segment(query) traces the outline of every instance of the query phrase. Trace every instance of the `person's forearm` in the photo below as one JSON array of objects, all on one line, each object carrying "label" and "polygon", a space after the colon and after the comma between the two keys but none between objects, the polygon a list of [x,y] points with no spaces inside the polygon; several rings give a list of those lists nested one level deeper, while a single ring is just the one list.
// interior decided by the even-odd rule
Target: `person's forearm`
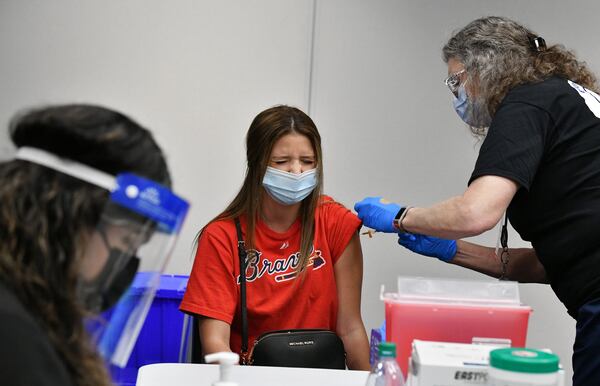
[{"label": "person's forearm", "polygon": [[467,242],[463,240],[457,240],[457,251],[451,263],[457,265],[474,270],[481,273],[497,278],[500,277],[502,270],[500,259],[495,253],[495,249]]},{"label": "person's forearm", "polygon": [[448,239],[458,239],[478,235],[493,228],[499,221],[518,189],[518,185],[512,180],[496,176],[482,176],[473,181],[463,194],[449,199],[427,208],[413,208],[408,211],[402,222],[402,227],[408,232],[428,235]]},{"label": "person's forearm", "polygon": [[[457,265],[497,278],[502,275],[502,264],[500,258],[501,248],[496,255],[495,248],[486,247],[468,242],[462,240],[457,240],[457,252],[451,263]],[[509,251],[509,261],[507,265],[506,279],[527,283],[531,282],[538,283],[549,283],[545,271],[535,252],[532,248],[511,248]]]},{"label": "person's forearm", "polygon": [[424,234],[447,239],[458,239],[478,235],[492,228],[495,224],[479,215],[477,210],[472,207],[463,196],[457,196],[437,204],[428,208],[422,208],[418,207],[410,208],[402,222],[402,226],[405,231],[412,233]]},{"label": "person's forearm", "polygon": [[369,345],[367,336],[364,328],[361,322],[361,326],[358,326],[352,330],[345,334],[340,336],[343,342],[347,357],[346,358],[347,367],[352,370],[370,370],[369,355]]}]

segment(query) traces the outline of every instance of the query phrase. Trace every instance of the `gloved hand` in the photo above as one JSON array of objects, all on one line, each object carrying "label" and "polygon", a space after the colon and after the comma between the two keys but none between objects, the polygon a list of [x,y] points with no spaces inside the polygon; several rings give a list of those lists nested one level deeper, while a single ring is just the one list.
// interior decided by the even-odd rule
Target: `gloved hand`
[{"label": "gloved hand", "polygon": [[376,230],[380,232],[393,233],[397,233],[398,229],[394,226],[393,221],[401,208],[398,204],[387,202],[381,197],[367,197],[354,205],[354,209],[365,226]]},{"label": "gloved hand", "polygon": [[455,240],[448,240],[425,235],[418,234],[402,233],[399,237],[398,243],[401,245],[414,252],[426,256],[435,257],[445,262],[451,262],[455,255],[457,250]]}]

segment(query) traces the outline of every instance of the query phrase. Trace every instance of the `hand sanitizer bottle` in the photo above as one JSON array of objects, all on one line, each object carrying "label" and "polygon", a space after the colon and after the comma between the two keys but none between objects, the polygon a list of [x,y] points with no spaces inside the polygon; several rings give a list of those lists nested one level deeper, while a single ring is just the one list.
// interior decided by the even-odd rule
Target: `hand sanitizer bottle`
[{"label": "hand sanitizer bottle", "polygon": [[211,354],[205,356],[206,363],[213,363],[218,362],[219,364],[220,375],[219,380],[211,384],[214,386],[239,386],[236,382],[231,381],[231,374],[232,366],[239,363],[239,356],[237,353],[229,352],[219,352]]}]

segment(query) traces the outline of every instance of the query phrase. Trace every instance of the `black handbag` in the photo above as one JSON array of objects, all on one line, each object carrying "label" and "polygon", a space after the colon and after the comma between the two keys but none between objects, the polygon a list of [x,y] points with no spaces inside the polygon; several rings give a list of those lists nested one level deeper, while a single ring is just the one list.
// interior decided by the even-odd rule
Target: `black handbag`
[{"label": "black handbag", "polygon": [[241,352],[241,365],[248,365],[319,368],[346,369],[346,355],[342,341],[333,331],[320,329],[301,329],[270,331],[259,336],[250,352],[248,352],[248,326],[246,302],[246,251],[239,219],[235,218],[235,222],[238,241],[238,251],[240,266],[240,300],[242,333]]}]

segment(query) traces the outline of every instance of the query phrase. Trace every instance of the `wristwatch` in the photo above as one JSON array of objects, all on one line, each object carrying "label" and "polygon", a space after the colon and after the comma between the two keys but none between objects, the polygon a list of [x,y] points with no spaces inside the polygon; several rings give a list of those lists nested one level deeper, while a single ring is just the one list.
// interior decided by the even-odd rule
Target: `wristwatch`
[{"label": "wristwatch", "polygon": [[410,233],[405,230],[402,224],[402,223],[408,212],[412,207],[408,206],[406,207],[401,208],[395,217],[393,223],[394,227],[398,230],[399,233]]},{"label": "wristwatch", "polygon": [[403,215],[406,210],[406,207],[402,207],[398,212],[393,221],[393,226],[398,230],[402,232],[404,232],[404,231],[401,227],[401,220],[403,219]]}]

